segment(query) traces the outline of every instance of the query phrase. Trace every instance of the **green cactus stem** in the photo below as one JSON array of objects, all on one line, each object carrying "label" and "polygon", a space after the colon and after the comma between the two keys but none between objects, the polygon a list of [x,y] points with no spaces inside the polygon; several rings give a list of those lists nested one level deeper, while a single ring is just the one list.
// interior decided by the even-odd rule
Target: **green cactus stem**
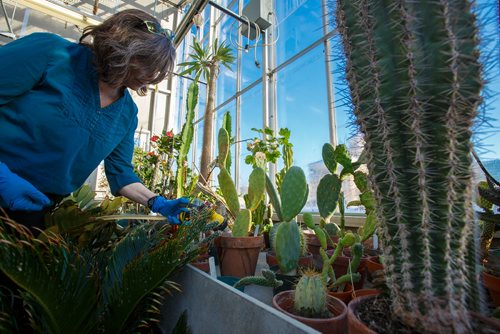
[{"label": "green cactus stem", "polygon": [[230,145],[230,138],[228,133],[225,128],[220,128],[218,134],[218,153],[217,162],[224,168],[225,168],[228,155],[229,155]]},{"label": "green cactus stem", "polygon": [[[232,119],[231,115],[229,111],[227,111],[224,115],[223,117],[222,126],[227,132],[229,136],[229,144],[233,143],[232,142],[232,136],[231,138],[232,132]],[[225,167],[227,171],[231,174],[231,168],[232,160],[230,151],[230,147],[225,161]]]},{"label": "green cactus stem", "polygon": [[249,209],[243,209],[239,211],[237,215],[232,229],[232,233],[234,237],[247,237],[249,233],[252,221],[252,217],[251,212]]},{"label": "green cactus stem", "polygon": [[407,325],[419,332],[472,333],[469,310],[480,311],[478,271],[473,259],[478,247],[473,240],[475,222],[472,201],[471,143],[472,127],[481,99],[482,82],[475,17],[471,9],[472,2],[467,0],[415,1],[337,0],[334,14],[346,58],[346,75],[356,120],[364,139],[370,182],[374,190],[385,265],[385,277],[389,288],[393,312]]},{"label": "green cactus stem", "polygon": [[275,288],[283,285],[283,281],[276,279],[275,273],[270,270],[264,269],[262,272],[262,276],[251,276],[245,277],[241,279],[232,286],[236,288],[248,285],[257,285],[267,287],[271,287]]},{"label": "green cactus stem", "polygon": [[266,175],[264,170],[259,167],[255,167],[249,177],[248,200],[248,204],[247,208],[253,211],[258,207],[262,200],[264,196],[266,189]]},{"label": "green cactus stem", "polygon": [[281,208],[284,221],[288,222],[295,218],[300,212],[306,203],[308,195],[308,187],[305,175],[301,167],[293,166],[286,173],[281,186]]},{"label": "green cactus stem", "polygon": [[285,275],[295,275],[298,264],[298,261],[301,254],[300,235],[299,228],[295,220],[290,222],[283,222],[279,224],[274,237],[274,247],[281,272]]},{"label": "green cactus stem", "polygon": [[269,197],[271,204],[273,207],[275,212],[278,217],[279,221],[283,221],[283,217],[281,207],[281,202],[275,187],[274,187],[273,183],[267,174],[266,175],[266,191]]},{"label": "green cactus stem", "polygon": [[189,85],[186,106],[186,118],[181,133],[181,146],[178,152],[177,160],[176,183],[176,197],[178,198],[186,195],[184,192],[186,180],[186,167],[187,155],[190,149],[193,140],[195,111],[198,101],[198,85],[194,82]]},{"label": "green cactus stem", "polygon": [[232,179],[228,172],[225,168],[221,168],[218,176],[219,186],[221,189],[224,198],[232,214],[236,217],[240,209],[240,205],[236,188]]},{"label": "green cactus stem", "polygon": [[296,313],[301,316],[311,318],[327,318],[332,316],[327,307],[327,293],[326,288],[319,274],[312,271],[307,271],[302,275],[295,288],[294,293],[294,308]]},{"label": "green cactus stem", "polygon": [[338,198],[341,189],[342,183],[336,174],[328,174],[321,178],[317,188],[317,205],[319,210],[320,216],[324,219],[325,223],[329,223],[330,220],[336,208],[337,208]]}]

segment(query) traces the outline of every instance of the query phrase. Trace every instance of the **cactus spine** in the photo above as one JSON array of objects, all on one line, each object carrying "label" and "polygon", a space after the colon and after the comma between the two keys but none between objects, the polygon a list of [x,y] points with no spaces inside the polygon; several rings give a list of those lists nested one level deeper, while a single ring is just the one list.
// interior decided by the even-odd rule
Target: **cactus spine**
[{"label": "cactus spine", "polygon": [[303,273],[294,290],[294,308],[297,314],[304,317],[313,318],[326,318],[331,316],[331,315],[327,307],[327,295],[326,288],[319,274],[312,271],[307,271]]},{"label": "cactus spine", "polygon": [[186,119],[181,132],[181,139],[182,143],[177,156],[176,187],[176,197],[178,198],[184,196],[184,185],[186,181],[186,173],[187,168],[186,163],[187,159],[187,155],[190,149],[192,143],[194,130],[194,123],[195,111],[198,100],[198,85],[194,82],[189,86],[186,104]]},{"label": "cactus spine", "polygon": [[476,253],[477,247],[472,237],[475,226],[472,206],[471,163],[471,128],[481,96],[482,82],[475,17],[471,10],[471,2],[466,0],[450,1],[446,0],[421,2],[409,1],[337,0],[336,20],[346,58],[346,74],[357,122],[364,137],[371,183],[374,189],[377,206],[377,214],[382,234],[386,280],[391,290],[392,309],[404,322],[420,331],[430,328],[437,332],[468,333],[472,331],[468,310],[478,310],[479,287],[475,262],[467,259],[468,249]]},{"label": "cactus spine", "polygon": [[252,224],[252,217],[251,210],[255,209],[264,195],[266,187],[266,176],[264,170],[259,167],[254,168],[249,178],[248,203],[247,209],[240,209],[238,194],[234,183],[229,173],[226,168],[226,158],[229,151],[229,146],[230,138],[225,128],[220,128],[218,136],[219,154],[217,159],[220,172],[218,176],[219,186],[223,194],[224,199],[233,216],[236,217],[232,230],[234,237],[243,237],[247,236]]}]

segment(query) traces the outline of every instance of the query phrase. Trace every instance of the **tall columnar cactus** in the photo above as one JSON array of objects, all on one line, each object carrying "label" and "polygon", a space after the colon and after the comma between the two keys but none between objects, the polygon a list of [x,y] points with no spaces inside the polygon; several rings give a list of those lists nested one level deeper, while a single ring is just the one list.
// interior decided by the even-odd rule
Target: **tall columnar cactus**
[{"label": "tall columnar cactus", "polygon": [[298,315],[310,318],[325,318],[330,316],[330,313],[327,307],[327,291],[321,276],[313,271],[307,271],[303,273],[294,290],[294,308]]},{"label": "tall columnar cactus", "polygon": [[248,200],[246,209],[240,209],[240,205],[237,190],[233,181],[229,173],[225,167],[229,150],[230,140],[229,136],[225,128],[220,128],[218,136],[218,148],[219,154],[217,158],[218,165],[220,172],[218,176],[219,186],[228,207],[235,219],[232,231],[234,237],[243,237],[247,236],[252,224],[252,212],[259,204],[265,192],[266,186],[266,175],[263,169],[259,167],[254,168],[249,177]]},{"label": "tall columnar cactus", "polygon": [[190,149],[192,143],[194,130],[194,123],[195,111],[198,100],[198,84],[194,82],[189,86],[188,91],[186,105],[186,119],[181,131],[181,146],[178,152],[177,160],[176,183],[176,197],[178,198],[184,196],[184,185],[186,181],[187,167],[186,165],[187,155]]},{"label": "tall columnar cactus", "polygon": [[346,74],[357,123],[364,137],[371,182],[374,189],[377,207],[377,217],[381,227],[386,280],[391,290],[392,309],[405,323],[422,331],[468,333],[472,331],[468,309],[476,310],[480,307],[478,278],[475,257],[466,255],[475,253],[477,246],[473,238],[475,225],[472,206],[471,141],[471,129],[481,97],[482,84],[476,23],[469,0],[413,1],[337,0],[336,20],[346,58]]},{"label": "tall columnar cactus", "polygon": [[[229,143],[230,145],[232,141],[231,137],[232,131],[232,119],[231,115],[229,111],[227,111],[224,115],[223,117],[222,126],[227,132],[229,137]],[[232,163],[230,150],[229,148],[227,157],[225,163],[225,167],[228,172],[231,173],[231,165]]]},{"label": "tall columnar cactus", "polygon": [[300,167],[294,166],[287,171],[284,177],[281,187],[280,199],[272,183],[268,177],[266,187],[273,206],[281,222],[277,228],[274,238],[273,248],[275,249],[277,259],[280,269],[283,274],[295,275],[299,258],[302,253],[300,230],[294,218],[300,213],[306,202],[308,197],[308,187],[305,175]]}]

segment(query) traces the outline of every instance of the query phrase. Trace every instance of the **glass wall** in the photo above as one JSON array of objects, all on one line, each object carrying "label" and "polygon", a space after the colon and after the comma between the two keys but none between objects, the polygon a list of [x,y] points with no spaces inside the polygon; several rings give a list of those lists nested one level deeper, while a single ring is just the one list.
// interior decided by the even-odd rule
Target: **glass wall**
[{"label": "glass wall", "polygon": [[309,197],[305,210],[312,211],[317,211],[316,200],[316,189],[320,179],[327,171],[322,161],[322,144],[329,142],[329,135],[328,100],[326,86],[326,75],[324,57],[324,46],[320,45],[279,72],[277,76],[277,94],[278,128],[288,128],[291,132],[290,140],[293,144],[294,158],[294,164],[302,168],[306,174],[310,188]]}]

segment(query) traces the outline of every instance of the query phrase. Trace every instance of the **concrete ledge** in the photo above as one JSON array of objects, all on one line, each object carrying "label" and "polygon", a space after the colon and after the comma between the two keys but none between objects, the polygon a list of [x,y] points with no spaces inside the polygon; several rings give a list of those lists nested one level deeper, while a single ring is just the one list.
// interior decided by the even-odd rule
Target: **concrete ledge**
[{"label": "concrete ledge", "polygon": [[304,333],[319,334],[319,332],[287,316],[270,306],[265,304],[226,284],[211,277],[198,269],[189,265],[172,280],[181,284],[182,292],[173,294],[173,296],[168,297],[162,309],[161,327],[166,334],[171,332],[183,310],[187,310],[188,323],[192,330],[192,334],[214,334],[227,333],[250,334],[268,333],[279,334],[300,334]]}]

